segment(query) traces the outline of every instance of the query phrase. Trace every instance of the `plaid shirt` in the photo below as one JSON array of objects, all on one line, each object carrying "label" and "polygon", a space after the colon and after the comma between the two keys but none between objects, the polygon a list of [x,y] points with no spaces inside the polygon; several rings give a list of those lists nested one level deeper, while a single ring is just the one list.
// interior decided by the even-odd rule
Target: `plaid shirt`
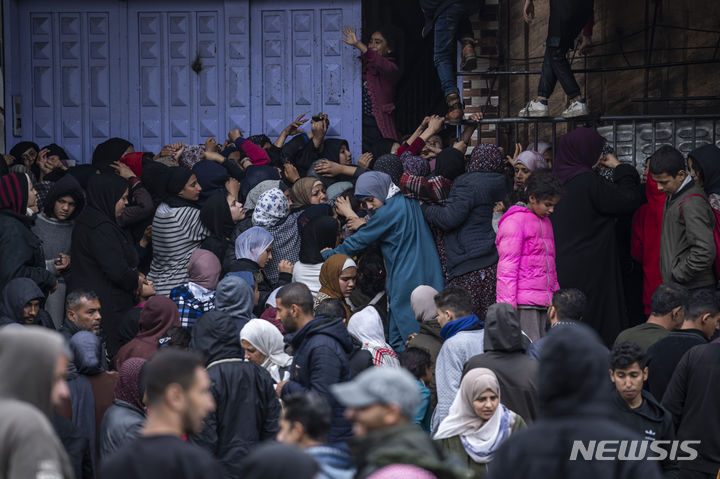
[{"label": "plaid shirt", "polygon": [[416,176],[406,172],[401,177],[399,186],[404,196],[411,199],[416,199],[433,204],[444,204],[448,197],[453,181],[441,176],[434,176],[428,177]]},{"label": "plaid shirt", "polygon": [[181,326],[190,329],[202,314],[215,309],[214,302],[215,293],[213,292],[210,298],[205,301],[201,301],[196,298],[189,289],[188,284],[174,288],[169,294],[169,298],[177,304],[180,316]]}]

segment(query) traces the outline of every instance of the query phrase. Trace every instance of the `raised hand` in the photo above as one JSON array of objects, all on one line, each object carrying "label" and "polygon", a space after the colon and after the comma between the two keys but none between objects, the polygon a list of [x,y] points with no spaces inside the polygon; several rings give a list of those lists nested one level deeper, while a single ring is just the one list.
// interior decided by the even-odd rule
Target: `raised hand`
[{"label": "raised hand", "polygon": [[352,28],[348,26],[344,26],[342,32],[344,36],[342,39],[343,42],[351,46],[355,46],[359,43],[356,32],[356,28]]}]

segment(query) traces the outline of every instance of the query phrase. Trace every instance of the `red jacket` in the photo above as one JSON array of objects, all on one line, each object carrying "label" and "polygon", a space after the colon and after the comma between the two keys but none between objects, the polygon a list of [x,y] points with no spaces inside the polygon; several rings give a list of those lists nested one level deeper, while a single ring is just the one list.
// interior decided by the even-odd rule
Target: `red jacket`
[{"label": "red jacket", "polygon": [[657,189],[657,183],[648,175],[646,186],[647,203],[641,206],[636,212],[633,217],[631,244],[631,254],[634,260],[642,264],[643,272],[643,301],[646,314],[650,314],[651,297],[655,290],[662,282],[662,278],[660,270],[660,247],[664,204],[667,196]]},{"label": "red jacket", "polygon": [[367,82],[367,88],[372,104],[374,118],[383,137],[398,140],[392,115],[395,108],[394,102],[395,88],[400,76],[399,70],[396,64],[389,59],[379,55],[374,51],[369,49],[359,57],[363,60],[363,77]]}]

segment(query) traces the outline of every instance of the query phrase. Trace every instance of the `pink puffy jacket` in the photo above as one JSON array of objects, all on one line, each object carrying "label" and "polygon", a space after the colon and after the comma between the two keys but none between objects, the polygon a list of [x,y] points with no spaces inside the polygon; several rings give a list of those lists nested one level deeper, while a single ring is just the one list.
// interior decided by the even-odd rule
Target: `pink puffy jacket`
[{"label": "pink puffy jacket", "polygon": [[520,206],[512,206],[500,219],[498,232],[495,241],[499,256],[497,267],[497,282],[496,299],[498,303],[503,302],[514,306],[525,305],[548,306],[551,302],[553,293],[559,288],[556,269],[554,236],[550,218],[541,219],[528,208]]}]

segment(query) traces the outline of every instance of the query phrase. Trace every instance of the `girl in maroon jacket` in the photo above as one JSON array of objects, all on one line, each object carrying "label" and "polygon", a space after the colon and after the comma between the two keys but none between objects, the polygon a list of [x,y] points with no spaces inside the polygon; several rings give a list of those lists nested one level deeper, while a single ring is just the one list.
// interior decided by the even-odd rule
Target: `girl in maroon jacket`
[{"label": "girl in maroon jacket", "polygon": [[394,101],[395,89],[400,76],[399,68],[389,56],[392,52],[390,41],[386,32],[376,31],[372,34],[368,46],[357,39],[356,30],[345,25],[343,31],[344,37],[343,42],[356,48],[361,52],[360,58],[363,63],[363,70],[362,74],[363,84],[362,109],[363,115],[363,131],[362,144],[363,152],[372,151],[373,144],[382,138],[398,139],[392,114],[395,109]]}]

